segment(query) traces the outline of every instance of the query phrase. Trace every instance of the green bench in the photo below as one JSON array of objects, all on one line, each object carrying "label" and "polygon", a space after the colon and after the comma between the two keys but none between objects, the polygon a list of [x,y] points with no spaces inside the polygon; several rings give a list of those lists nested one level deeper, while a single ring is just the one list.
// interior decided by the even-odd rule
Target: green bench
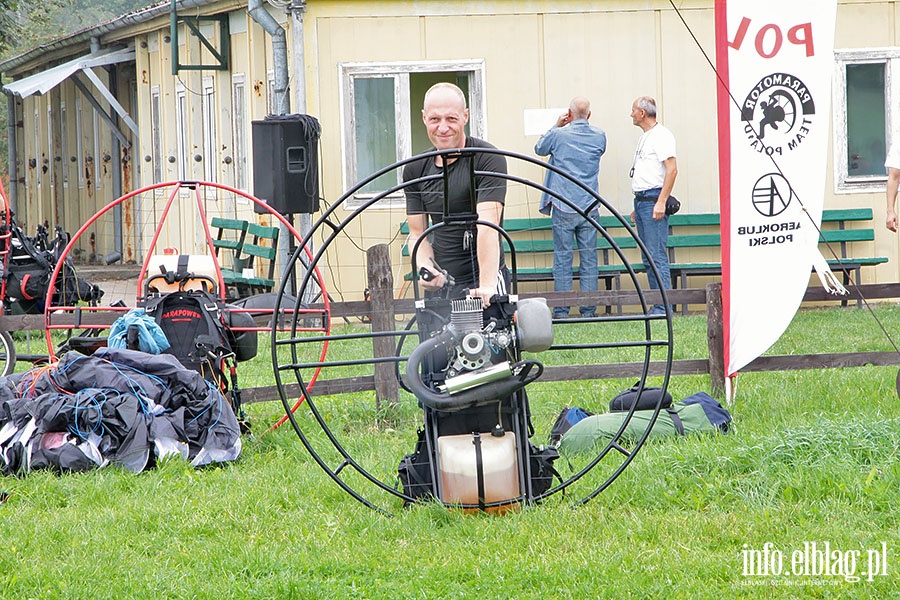
[{"label": "green bench", "polygon": [[[552,257],[554,249],[551,230],[552,230],[551,217],[527,217],[504,219],[504,229],[512,239],[515,247],[517,260],[530,255],[544,255]],[[598,236],[596,249],[600,252],[598,269],[599,279],[603,279],[606,290],[620,289],[620,276],[628,271],[622,264],[611,264],[611,258],[614,254],[612,244],[602,236]],[[515,276],[519,282],[553,281],[552,266],[530,267],[517,265]],[[624,227],[618,219],[610,216],[602,216],[599,224],[609,231],[619,228],[624,232]],[[637,242],[629,235],[613,237],[613,241],[621,248],[637,248]],[[402,222],[400,229],[400,234],[409,235],[408,223]],[[529,232],[543,232],[539,238],[522,238]],[[402,256],[409,257],[409,249],[405,243],[402,248]],[[573,268],[573,277],[577,278],[580,270],[576,264]],[[404,280],[410,280],[414,274],[409,272],[404,275]],[[510,253],[509,244],[504,241],[504,251]],[[636,264],[634,270],[642,270],[644,265]]]},{"label": "green bench", "polygon": [[[243,220],[212,217],[210,225],[217,230],[213,244],[229,299],[238,299],[253,295],[272,291],[275,285],[275,272],[279,227],[261,225]],[[253,274],[245,273],[246,269],[252,270]]]},{"label": "green bench", "polygon": [[[669,217],[668,250],[673,287],[687,288],[689,276],[721,276],[720,245],[720,215],[716,213],[680,213]],[[851,223],[872,225],[873,211],[869,208],[856,209],[832,209],[823,211],[821,242],[832,246],[839,245],[838,260],[831,257],[828,262],[831,269],[842,272],[845,285],[850,285],[851,277],[858,286],[861,281],[861,267],[878,265],[888,261],[887,257],[851,257],[849,243],[875,240],[874,227],[848,228]],[[553,249],[551,217],[505,218],[503,227],[512,239],[516,250],[517,262],[531,255],[544,255],[547,266],[531,267],[517,265],[516,274],[518,281],[552,281],[552,257]],[[597,249],[602,253],[599,257],[599,278],[604,279],[606,290],[620,289],[620,277],[628,272],[625,265],[613,260],[614,256],[610,242],[598,235]],[[691,249],[703,249],[718,260],[698,261],[680,260],[680,254]],[[610,233],[626,230],[621,222],[613,216],[602,216],[599,223]],[[612,238],[622,249],[634,249],[638,245],[630,235],[616,236]],[[632,268],[637,273],[645,270],[639,255],[632,259]],[[408,227],[405,221],[401,226],[401,234],[408,235]],[[541,232],[541,237],[523,237],[523,234]],[[402,252],[404,257],[410,255],[405,243]],[[573,266],[573,277],[578,277],[578,266]],[[411,280],[412,272],[405,274],[405,280]],[[504,243],[505,251],[509,251],[508,244]]]},{"label": "green bench", "polygon": [[[552,237],[552,225],[550,216],[536,218],[516,218],[504,220],[504,229],[513,239],[516,251],[517,260],[528,255],[541,254],[552,256],[554,249]],[[606,290],[619,289],[620,276],[627,271],[622,264],[611,264],[613,249],[611,242],[598,234],[597,242],[599,278],[604,280]],[[534,281],[549,281],[553,279],[552,266],[544,267],[517,267],[516,272],[517,280],[521,282]],[[609,216],[603,216],[598,223],[608,231],[614,233],[618,229],[624,230],[622,223],[616,218]],[[629,235],[611,237],[616,245],[624,249],[632,249],[637,247],[636,241]],[[525,232],[537,232],[546,231],[546,236],[539,239],[514,239]],[[577,278],[579,274],[579,266],[573,266],[573,277]],[[507,244],[504,249],[508,252]]]},{"label": "green bench", "polygon": [[[887,263],[889,258],[883,257],[851,256],[849,244],[855,242],[873,241],[875,237],[874,227],[846,228],[851,223],[872,225],[873,211],[869,208],[849,209],[832,209],[823,211],[820,244],[826,244],[836,251],[837,260],[825,246],[823,253],[831,269],[842,274],[844,286],[849,286],[853,282],[858,286],[861,282],[861,271],[863,267]],[[720,245],[720,221],[718,212],[701,214],[677,214],[669,218],[670,234],[668,244],[670,267],[673,287],[687,288],[689,276],[721,276],[721,262],[679,262],[676,249],[703,248],[719,251]],[[684,227],[714,227],[717,233],[678,233]]]}]

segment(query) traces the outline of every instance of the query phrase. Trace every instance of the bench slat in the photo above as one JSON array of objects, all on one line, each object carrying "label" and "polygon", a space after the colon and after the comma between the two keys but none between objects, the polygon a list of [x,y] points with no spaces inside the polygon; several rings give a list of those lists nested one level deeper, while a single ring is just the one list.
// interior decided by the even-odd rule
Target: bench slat
[{"label": "bench slat", "polygon": [[835,229],[831,230],[822,230],[822,234],[820,237],[820,243],[824,241],[831,242],[873,241],[875,238],[874,229]]}]

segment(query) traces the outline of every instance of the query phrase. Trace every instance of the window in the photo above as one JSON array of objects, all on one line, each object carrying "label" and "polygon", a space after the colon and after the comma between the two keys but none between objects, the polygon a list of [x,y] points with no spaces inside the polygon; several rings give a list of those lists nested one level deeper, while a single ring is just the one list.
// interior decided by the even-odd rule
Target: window
[{"label": "window", "polygon": [[[381,168],[396,162],[398,156],[397,121],[394,111],[400,91],[395,89],[398,79],[391,77],[358,77],[353,79],[353,110],[355,115],[353,137],[354,150],[357,160],[357,175],[364,176],[374,173]],[[396,173],[387,173],[367,184],[361,191],[368,193],[376,193],[396,185],[399,178]]]},{"label": "window", "polygon": [[62,185],[64,189],[68,189],[68,156],[69,152],[68,145],[68,128],[66,104],[64,100],[60,104],[60,145],[62,149],[60,154],[61,158],[61,173]]},{"label": "window", "polygon": [[187,180],[190,176],[189,158],[188,155],[189,150],[186,130],[188,125],[186,87],[179,81],[176,85],[176,132],[178,180],[183,181]]},{"label": "window", "polygon": [[900,101],[900,81],[894,81],[890,73],[900,67],[900,48],[835,51],[836,69],[834,100],[834,138],[835,142],[834,155],[835,183],[837,192],[869,192],[883,190],[886,180],[884,163],[892,131],[900,140],[900,118],[893,118],[889,109]]},{"label": "window", "polygon": [[[421,108],[425,93],[433,84],[444,81],[455,83],[467,94],[470,115],[466,133],[481,138],[486,137],[483,91],[484,63],[480,61],[400,63],[347,63],[341,65],[343,168],[344,189],[349,190],[377,171],[402,159],[428,150],[431,146],[421,121]],[[357,208],[365,200],[398,184],[402,175],[399,170],[381,176],[370,182],[347,201],[347,209]],[[404,206],[403,193],[395,193],[385,198],[377,206],[385,208]]]},{"label": "window", "polygon": [[162,139],[161,125],[160,102],[161,98],[159,85],[151,86],[150,107],[151,137],[152,183],[160,183],[164,181],[163,176]]},{"label": "window", "polygon": [[238,189],[245,191],[249,190],[248,178],[246,124],[245,99],[245,77],[243,73],[232,75],[232,94],[234,149],[234,186]]},{"label": "window", "polygon": [[[202,77],[202,106],[203,146],[202,158],[203,156],[204,179],[209,182],[218,182],[218,153],[217,142],[215,90],[213,77]],[[207,192],[212,198],[216,196],[215,188],[210,187]]]}]

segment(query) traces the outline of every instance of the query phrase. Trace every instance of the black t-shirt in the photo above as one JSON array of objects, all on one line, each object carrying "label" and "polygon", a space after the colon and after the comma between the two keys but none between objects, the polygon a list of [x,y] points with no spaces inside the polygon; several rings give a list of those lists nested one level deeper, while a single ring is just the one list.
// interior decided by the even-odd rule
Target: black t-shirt
[{"label": "black t-shirt", "polygon": [[[449,214],[457,215],[474,214],[476,202],[493,201],[504,203],[506,191],[506,180],[500,176],[475,175],[475,202],[472,197],[470,164],[474,161],[474,171],[507,174],[506,157],[498,154],[477,153],[472,156],[461,156],[448,166]],[[455,278],[457,285],[474,286],[478,280],[477,250],[474,225],[453,224],[433,230],[431,238],[435,259],[441,267]],[[429,214],[431,224],[443,222],[444,208],[444,180],[440,177],[433,180],[411,185],[405,188],[407,214]],[[436,166],[433,157],[410,163],[404,168],[403,175],[404,182],[426,176],[442,173],[442,167]],[[496,148],[490,144],[477,138],[467,137],[465,148]],[[500,265],[504,265],[503,253],[501,248]]]}]

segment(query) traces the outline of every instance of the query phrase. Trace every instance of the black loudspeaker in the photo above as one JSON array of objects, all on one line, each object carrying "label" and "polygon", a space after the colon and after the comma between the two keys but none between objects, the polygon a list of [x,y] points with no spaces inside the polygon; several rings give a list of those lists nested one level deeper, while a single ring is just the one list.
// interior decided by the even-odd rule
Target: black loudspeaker
[{"label": "black loudspeaker", "polygon": [[[254,195],[281,214],[300,213],[313,213],[319,211],[318,141],[321,131],[318,119],[309,115],[293,114],[289,115],[269,115],[263,120],[252,121]],[[259,207],[255,206],[256,212],[266,212]]]}]

